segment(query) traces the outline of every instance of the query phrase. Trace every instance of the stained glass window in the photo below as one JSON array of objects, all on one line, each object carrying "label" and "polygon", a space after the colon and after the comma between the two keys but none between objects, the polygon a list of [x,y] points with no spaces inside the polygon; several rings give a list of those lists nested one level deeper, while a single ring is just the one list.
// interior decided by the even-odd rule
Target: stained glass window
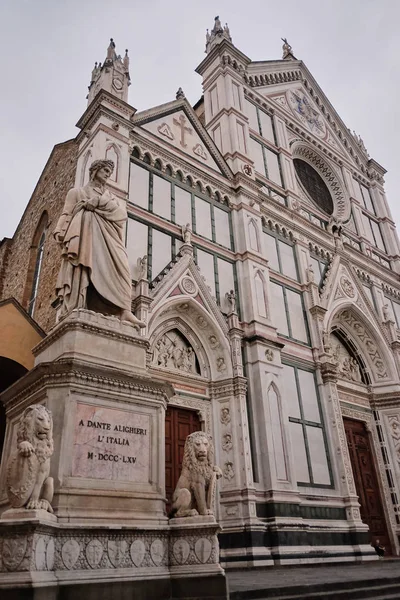
[{"label": "stained glass window", "polygon": [[297,174],[302,184],[317,206],[326,213],[330,215],[333,213],[333,202],[328,188],[322,178],[314,168],[303,160],[298,159],[294,159],[294,166]]}]

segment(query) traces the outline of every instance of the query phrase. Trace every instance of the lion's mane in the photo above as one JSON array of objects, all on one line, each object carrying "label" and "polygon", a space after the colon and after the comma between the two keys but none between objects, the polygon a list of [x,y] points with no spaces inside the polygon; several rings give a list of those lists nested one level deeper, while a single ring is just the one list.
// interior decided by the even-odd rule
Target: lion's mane
[{"label": "lion's mane", "polygon": [[[207,481],[212,476],[213,472],[214,447],[213,444],[212,439],[209,435],[202,431],[196,431],[188,436],[185,441],[184,454],[182,464],[182,473],[196,472],[201,474],[206,477]],[[195,454],[195,448],[194,444],[195,440],[204,436],[209,442],[207,457],[207,461],[204,463],[199,462]]]},{"label": "lion's mane", "polygon": [[[33,446],[36,455],[39,462],[43,462],[53,454],[53,424],[51,412],[44,405],[34,405],[25,410],[19,423],[17,434],[17,443],[19,444],[24,441],[28,441]],[[36,434],[36,426],[38,421],[37,417],[40,415],[46,415],[50,423],[50,428],[44,439],[38,438]]]}]

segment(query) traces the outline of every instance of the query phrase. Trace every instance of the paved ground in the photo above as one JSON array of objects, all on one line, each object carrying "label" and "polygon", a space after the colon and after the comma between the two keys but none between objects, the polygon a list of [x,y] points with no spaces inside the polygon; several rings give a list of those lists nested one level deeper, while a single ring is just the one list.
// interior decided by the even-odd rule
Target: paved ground
[{"label": "paved ground", "polygon": [[346,564],[317,565],[302,567],[266,567],[258,569],[250,569],[234,571],[226,570],[230,593],[269,588],[298,586],[322,583],[337,583],[345,581],[361,581],[396,577],[400,575],[400,559],[385,559],[368,563],[354,564],[350,565]]}]

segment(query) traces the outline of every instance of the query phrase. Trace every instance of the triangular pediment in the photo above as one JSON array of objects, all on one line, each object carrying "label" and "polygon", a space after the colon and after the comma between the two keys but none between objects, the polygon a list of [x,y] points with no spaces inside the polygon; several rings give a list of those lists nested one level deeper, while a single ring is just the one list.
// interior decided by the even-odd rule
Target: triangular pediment
[{"label": "triangular pediment", "polygon": [[396,372],[387,332],[383,326],[378,315],[353,268],[346,259],[337,254],[331,264],[321,296],[321,305],[327,310],[325,318],[324,328],[326,332],[331,331],[331,327],[343,327],[345,331],[349,332],[350,337],[356,344],[368,366],[370,374],[376,382],[383,382],[392,378]]},{"label": "triangular pediment", "polygon": [[329,310],[336,304],[345,301],[354,303],[367,315],[369,319],[373,320],[380,329],[381,325],[377,318],[375,310],[365,292],[361,283],[346,259],[339,254],[335,254],[333,259],[329,266],[322,286],[321,299],[321,305],[325,308]]},{"label": "triangular pediment", "polygon": [[[346,156],[348,154],[343,144],[332,128],[322,112],[309,93],[302,85],[295,84],[291,84],[287,89],[264,94],[267,98],[285,110],[285,111],[308,131],[316,137],[330,146],[336,151]],[[346,130],[345,135],[349,133]]]},{"label": "triangular pediment", "polygon": [[321,305],[330,313],[334,312],[342,305],[349,305],[354,304],[364,315],[367,321],[372,323],[375,327],[388,342],[387,335],[377,314],[375,308],[363,288],[363,286],[353,269],[346,259],[338,254],[336,254],[328,269],[321,293]]},{"label": "triangular pediment", "polygon": [[217,147],[201,123],[186,99],[180,99],[136,114],[133,121],[139,127],[158,139],[157,141],[177,152],[183,157],[198,166],[211,169],[228,178],[232,178],[233,175]]},{"label": "triangular pediment", "polygon": [[362,139],[349,129],[340,117],[305,65],[299,61],[272,61],[264,63],[258,63],[256,67],[252,69],[251,80],[257,92],[282,109],[309,133],[355,164],[368,162],[369,156]]},{"label": "triangular pediment", "polygon": [[[153,313],[162,304],[166,304],[172,300],[181,302],[183,312],[185,309],[185,304],[189,300],[196,305],[201,308],[201,312],[206,311],[211,319],[226,337],[228,331],[228,327],[225,318],[220,309],[198,267],[194,261],[190,246],[187,253],[184,245],[184,251],[178,260],[163,278],[155,286],[152,292],[153,300],[151,307]],[[203,327],[199,316],[198,322],[199,328]]]}]

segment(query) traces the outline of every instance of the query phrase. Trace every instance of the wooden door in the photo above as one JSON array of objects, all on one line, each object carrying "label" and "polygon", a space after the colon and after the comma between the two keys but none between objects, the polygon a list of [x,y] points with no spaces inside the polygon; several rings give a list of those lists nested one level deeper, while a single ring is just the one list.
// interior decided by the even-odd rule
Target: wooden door
[{"label": "wooden door", "polygon": [[165,460],[166,478],[167,515],[170,509],[172,496],[179,478],[183,458],[184,446],[186,438],[190,433],[202,429],[197,412],[177,407],[168,407],[166,414],[165,429]]},{"label": "wooden door", "polygon": [[363,422],[350,419],[344,418],[344,424],[357,493],[359,497],[361,518],[364,523],[368,524],[370,531],[371,539],[372,543],[379,539],[381,545],[385,547],[387,554],[391,554],[391,549],[381,497],[370,443],[370,437]]}]

